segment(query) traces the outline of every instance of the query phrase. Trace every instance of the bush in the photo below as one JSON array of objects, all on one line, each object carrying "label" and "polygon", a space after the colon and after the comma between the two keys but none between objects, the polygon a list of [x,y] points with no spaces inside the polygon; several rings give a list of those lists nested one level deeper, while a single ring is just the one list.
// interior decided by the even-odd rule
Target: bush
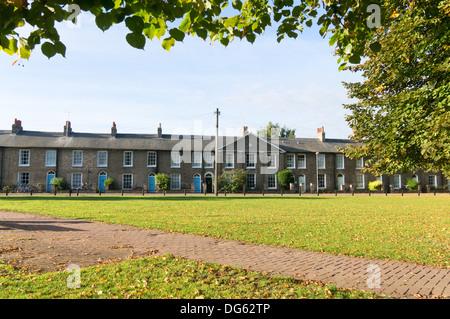
[{"label": "bush", "polygon": [[115,182],[114,178],[110,177],[106,179],[104,183],[105,187],[107,185],[109,185],[109,189],[112,190],[114,188],[114,184]]},{"label": "bush", "polygon": [[171,179],[169,175],[162,173],[157,173],[155,177],[157,185],[160,190],[169,190],[170,188],[171,183]]},{"label": "bush", "polygon": [[278,172],[277,175],[278,184],[285,188],[289,188],[291,182],[292,183],[294,181],[293,174],[294,173],[290,170],[285,170]]},{"label": "bush", "polygon": [[373,191],[377,191],[381,190],[382,182],[380,181],[372,181],[368,183],[369,190]]},{"label": "bush", "polygon": [[417,181],[413,179],[406,179],[405,185],[406,184],[408,190],[418,190],[418,189],[420,182],[421,181]]},{"label": "bush", "polygon": [[51,185],[54,185],[56,190],[61,190],[66,189],[67,185],[66,181],[61,177],[54,177],[50,182]]},{"label": "bush", "polygon": [[247,181],[247,173],[245,170],[237,169],[231,170],[224,170],[222,174],[218,177],[218,187],[219,191],[225,191],[231,193],[239,193],[243,191],[243,188]]},{"label": "bush", "polygon": [[15,188],[13,187],[8,185],[3,187],[3,191],[5,191],[6,193],[6,191],[10,192]]}]

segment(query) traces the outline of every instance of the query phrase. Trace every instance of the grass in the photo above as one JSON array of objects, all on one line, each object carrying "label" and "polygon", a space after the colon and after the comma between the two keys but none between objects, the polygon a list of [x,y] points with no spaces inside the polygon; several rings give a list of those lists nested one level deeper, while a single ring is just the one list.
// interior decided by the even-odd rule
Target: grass
[{"label": "grass", "polygon": [[211,197],[195,196],[153,196],[149,197],[91,196],[70,197],[36,196],[2,196],[0,200],[0,209],[90,220],[130,225],[161,230],[218,237],[276,246],[280,246],[354,256],[362,256],[370,258],[399,260],[446,267],[450,266],[449,253],[450,249],[450,196],[444,196],[353,196],[290,197],[260,196]]},{"label": "grass", "polygon": [[79,287],[75,288],[77,274],[66,272],[39,274],[16,269],[11,266],[0,263],[0,299],[29,299],[33,298],[44,299],[125,299],[144,298],[219,299],[259,298],[278,299],[302,298],[339,299],[359,299],[382,298],[371,293],[359,291],[340,289],[333,285],[327,285],[311,282],[298,282],[291,278],[270,276],[265,274],[217,264],[190,261],[169,255],[128,260],[123,262],[81,269],[79,274],[80,282]]}]

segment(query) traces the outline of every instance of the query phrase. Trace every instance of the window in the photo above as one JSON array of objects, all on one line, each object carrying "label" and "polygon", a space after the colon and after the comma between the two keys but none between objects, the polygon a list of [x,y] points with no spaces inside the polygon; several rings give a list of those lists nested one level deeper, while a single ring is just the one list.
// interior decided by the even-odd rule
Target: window
[{"label": "window", "polygon": [[303,188],[302,191],[305,192],[306,190],[306,180],[305,175],[301,174],[300,176],[299,174],[299,187],[301,187],[303,183]]},{"label": "window", "polygon": [[30,173],[27,172],[23,172],[18,174],[18,184],[21,185],[28,185],[30,181]]},{"label": "window", "polygon": [[382,176],[378,176],[375,178],[376,180],[377,181],[383,182],[383,180]]},{"label": "window", "polygon": [[247,189],[254,189],[256,186],[256,178],[255,174],[247,174],[247,181],[246,185]]},{"label": "window", "polygon": [[268,162],[267,164],[268,168],[276,168],[276,154],[268,154]]},{"label": "window", "polygon": [[157,165],[157,153],[154,151],[149,151],[147,154],[147,167],[156,167]]},{"label": "window", "polygon": [[71,188],[74,189],[81,189],[82,187],[82,174],[80,173],[73,173],[71,176]]},{"label": "window", "polygon": [[362,158],[358,159],[356,161],[356,169],[362,169],[364,166],[364,159]]},{"label": "window", "polygon": [[359,189],[364,189],[365,187],[365,182],[364,175],[362,174],[357,174],[356,177],[356,188]]},{"label": "window", "polygon": [[290,169],[295,168],[295,154],[287,154],[287,168]]},{"label": "window", "polygon": [[179,168],[180,166],[180,153],[178,152],[172,152],[171,155],[171,167],[174,168]]},{"label": "window", "polygon": [[30,151],[28,150],[20,150],[19,153],[19,166],[29,166],[30,164]]},{"label": "window", "polygon": [[234,153],[226,153],[225,156],[225,168],[234,168]]},{"label": "window", "polygon": [[325,169],[325,154],[319,154],[318,157],[318,168],[321,169]]},{"label": "window", "polygon": [[181,185],[180,174],[171,174],[171,183],[170,188],[174,190],[177,190],[181,188]]},{"label": "window", "polygon": [[56,166],[56,150],[47,150],[46,153],[46,159],[45,166],[49,167],[53,167]]},{"label": "window", "polygon": [[437,185],[437,176],[435,175],[431,175],[427,178],[429,179],[429,183],[430,187],[436,187]]},{"label": "window", "polygon": [[277,183],[276,174],[268,174],[267,177],[267,185],[268,189],[276,189],[277,187]]},{"label": "window", "polygon": [[122,177],[122,189],[125,190],[132,190],[133,188],[133,175],[131,174],[123,174]]},{"label": "window", "polygon": [[324,174],[318,174],[318,188],[326,188],[326,175]]},{"label": "window", "polygon": [[297,168],[300,169],[305,169],[306,167],[306,155],[304,154],[298,154],[297,157]]},{"label": "window", "polygon": [[246,154],[246,167],[249,168],[255,168],[256,160],[256,154],[251,153],[247,153],[249,154]]},{"label": "window", "polygon": [[97,158],[97,166],[100,167],[107,167],[108,161],[108,152],[106,151],[98,151]]},{"label": "window", "polygon": [[131,151],[124,151],[123,163],[123,167],[132,167],[133,165],[133,152]]},{"label": "window", "polygon": [[418,183],[419,179],[418,181],[418,176],[414,174],[413,176],[412,174],[412,180],[417,181]]},{"label": "window", "polygon": [[400,189],[401,187],[401,176],[397,174],[393,176],[393,183],[394,189]]},{"label": "window", "polygon": [[195,168],[201,168],[202,166],[202,153],[200,152],[193,152],[192,155],[192,167]]},{"label": "window", "polygon": [[344,169],[344,155],[342,154],[337,154],[336,157],[336,169]]},{"label": "window", "polygon": [[212,168],[214,165],[214,154],[210,152],[205,152],[203,156],[204,156],[205,166],[203,167],[208,168]]},{"label": "window", "polygon": [[83,163],[83,151],[79,150],[75,150],[73,151],[72,166],[75,167],[81,167]]}]

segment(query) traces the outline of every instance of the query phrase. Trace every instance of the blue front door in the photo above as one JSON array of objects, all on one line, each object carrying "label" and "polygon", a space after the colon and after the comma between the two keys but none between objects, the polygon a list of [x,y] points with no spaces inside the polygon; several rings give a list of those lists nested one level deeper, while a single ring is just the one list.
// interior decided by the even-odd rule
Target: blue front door
[{"label": "blue front door", "polygon": [[156,191],[156,185],[155,176],[149,176],[148,179],[148,192],[153,193]]},{"label": "blue front door", "polygon": [[201,191],[201,178],[199,177],[194,177],[194,189],[195,193],[200,193]]},{"label": "blue front door", "polygon": [[105,187],[104,182],[106,181],[107,177],[106,175],[99,175],[99,190],[100,192],[104,192],[105,191]]},{"label": "blue front door", "polygon": [[55,174],[47,174],[47,191],[50,192],[51,190],[51,185],[50,183],[53,178],[55,178]]}]

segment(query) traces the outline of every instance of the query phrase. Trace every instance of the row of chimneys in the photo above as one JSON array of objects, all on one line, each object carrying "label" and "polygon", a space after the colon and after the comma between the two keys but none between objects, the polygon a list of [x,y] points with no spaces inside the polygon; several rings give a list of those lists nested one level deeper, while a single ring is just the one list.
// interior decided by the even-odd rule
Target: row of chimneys
[{"label": "row of chimneys", "polygon": [[[21,120],[18,120],[17,117],[14,121],[11,132],[14,134],[16,134],[22,131],[23,129]],[[64,126],[64,136],[70,136],[73,132],[70,121],[66,121],[65,125]],[[117,133],[117,127],[115,122],[112,123],[111,131],[111,135],[112,137],[116,137]],[[162,129],[161,124],[160,122],[157,130],[158,138],[162,138]]]},{"label": "row of chimneys", "polygon": [[[14,123],[12,126],[12,134],[16,134],[23,130],[21,121],[16,119],[15,119]],[[325,140],[325,133],[323,125],[321,128],[317,128],[317,132],[316,137],[322,142],[326,141]],[[66,136],[70,136],[73,132],[71,127],[71,123],[70,121],[66,121],[66,123],[64,127],[64,135]],[[117,133],[117,129],[116,124],[114,121],[112,124],[111,131],[111,135],[112,137],[116,137]],[[161,124],[160,122],[157,130],[158,138],[162,138],[162,129]],[[248,132],[248,128],[247,126],[243,126],[241,130],[241,135],[243,136],[247,134]]]}]

